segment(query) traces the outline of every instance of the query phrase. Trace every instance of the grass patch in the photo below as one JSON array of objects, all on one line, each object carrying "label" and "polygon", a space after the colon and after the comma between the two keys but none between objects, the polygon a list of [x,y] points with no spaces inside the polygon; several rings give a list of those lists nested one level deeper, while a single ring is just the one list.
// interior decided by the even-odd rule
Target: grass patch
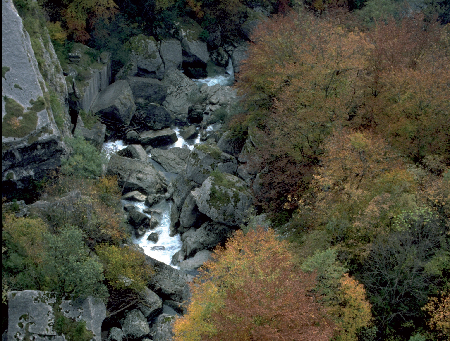
[{"label": "grass patch", "polygon": [[80,321],[78,322],[74,320],[63,315],[62,311],[54,310],[55,318],[54,328],[58,335],[64,335],[68,341],[90,341],[94,336],[93,332],[86,329],[86,321]]},{"label": "grass patch", "polygon": [[7,72],[11,71],[10,70],[10,68],[6,66],[2,66],[2,78],[3,78],[7,79],[5,77]]},{"label": "grass patch", "polygon": [[83,110],[80,110],[79,114],[82,120],[85,127],[85,128],[90,129],[92,129],[96,123],[100,122],[99,116],[89,111],[87,112]]},{"label": "grass patch", "polygon": [[45,103],[43,97],[39,97],[36,101],[30,101],[32,105],[26,112],[22,105],[11,98],[4,96],[6,114],[3,119],[2,132],[2,136],[9,137],[24,137],[36,129],[38,118],[37,113],[45,109]]},{"label": "grass patch", "polygon": [[199,144],[201,145],[196,145],[195,148],[209,155],[215,159],[218,160],[220,160],[222,153],[222,151],[217,147],[211,145],[205,144]]}]

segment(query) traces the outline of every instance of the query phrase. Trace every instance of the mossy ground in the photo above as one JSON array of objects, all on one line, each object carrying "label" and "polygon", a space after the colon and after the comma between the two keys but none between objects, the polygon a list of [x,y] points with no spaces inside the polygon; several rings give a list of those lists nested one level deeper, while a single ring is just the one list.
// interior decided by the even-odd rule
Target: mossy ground
[{"label": "mossy ground", "polygon": [[2,130],[2,136],[7,137],[23,137],[29,134],[35,130],[37,125],[38,117],[37,113],[45,109],[45,102],[43,97],[39,97],[36,101],[30,100],[31,105],[26,112],[22,105],[13,99],[6,96],[4,96],[6,114],[3,119]]}]

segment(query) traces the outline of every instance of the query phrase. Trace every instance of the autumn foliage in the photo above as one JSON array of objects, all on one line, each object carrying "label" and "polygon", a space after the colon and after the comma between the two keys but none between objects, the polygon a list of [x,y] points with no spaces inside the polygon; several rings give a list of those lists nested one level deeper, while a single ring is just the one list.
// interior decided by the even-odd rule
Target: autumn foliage
[{"label": "autumn foliage", "polygon": [[267,231],[259,227],[245,234],[240,230],[227,243],[225,247],[216,249],[212,261],[207,262],[203,267],[200,274],[191,285],[192,298],[186,315],[177,319],[174,326],[175,340],[301,340],[328,340],[333,336],[334,326],[309,291],[314,285],[314,276],[295,269],[292,257],[286,242],[280,241],[272,230]]}]

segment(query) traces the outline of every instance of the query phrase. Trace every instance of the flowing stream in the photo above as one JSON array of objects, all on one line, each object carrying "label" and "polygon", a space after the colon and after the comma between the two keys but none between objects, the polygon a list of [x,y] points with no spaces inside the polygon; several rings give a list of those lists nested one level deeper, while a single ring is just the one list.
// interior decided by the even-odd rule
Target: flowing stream
[{"label": "flowing stream", "polygon": [[[170,238],[170,215],[171,203],[168,199],[152,207],[152,210],[158,210],[161,214],[160,223],[153,229],[147,230],[144,235],[137,239],[133,233],[132,242],[142,247],[146,255],[170,265],[172,257],[175,253],[181,249],[182,244],[180,234]],[[210,77],[203,79],[194,80],[199,86],[205,84],[212,86],[217,84],[224,85],[231,85],[234,80],[234,76],[231,59],[226,70],[226,74]],[[179,132],[179,128],[174,128],[177,135],[178,139],[175,143],[165,148],[181,147],[193,149],[195,144],[200,143],[200,135],[195,139],[186,141],[181,136]],[[103,149],[108,156],[126,147],[123,141],[118,140],[116,141],[104,143]],[[151,219],[151,214],[144,212],[148,207],[144,203],[122,200],[122,205],[130,204],[134,205],[136,209],[145,214]],[[158,233],[158,240],[156,243],[147,239],[151,233]],[[149,153],[149,159],[158,170],[162,170],[161,166],[152,161]],[[213,128],[208,126],[207,131]],[[171,181],[169,176],[168,181]]]}]

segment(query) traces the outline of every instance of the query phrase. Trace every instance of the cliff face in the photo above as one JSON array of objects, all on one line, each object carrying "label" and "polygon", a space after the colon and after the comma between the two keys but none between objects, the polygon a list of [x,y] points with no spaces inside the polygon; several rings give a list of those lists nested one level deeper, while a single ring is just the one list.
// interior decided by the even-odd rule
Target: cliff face
[{"label": "cliff face", "polygon": [[[18,13],[11,0],[2,0],[2,188],[2,196],[11,196],[16,189],[21,190],[29,188],[32,181],[40,179],[61,164],[61,159],[66,153],[66,149],[61,136],[68,134],[70,122],[68,118],[67,96],[67,88],[62,71],[45,27],[41,24],[41,34],[34,32],[32,37],[28,34]],[[31,38],[35,46],[33,50]],[[39,54],[34,50],[40,49]]]}]

